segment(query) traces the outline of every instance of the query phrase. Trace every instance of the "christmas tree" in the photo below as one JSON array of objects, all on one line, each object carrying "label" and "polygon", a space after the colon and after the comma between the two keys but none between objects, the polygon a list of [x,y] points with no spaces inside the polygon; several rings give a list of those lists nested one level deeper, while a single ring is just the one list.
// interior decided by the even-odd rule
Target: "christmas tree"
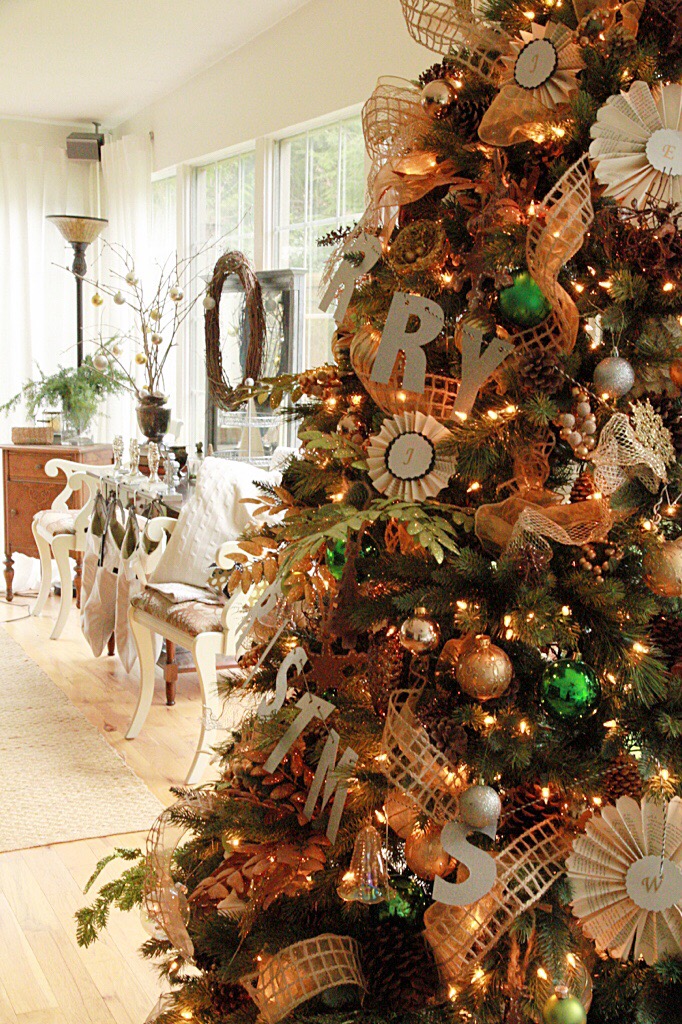
[{"label": "christmas tree", "polygon": [[682,84],[682,1],[672,0],[492,0],[475,13],[464,0],[401,0],[408,31],[439,57],[416,83],[382,79],[362,114],[373,167],[363,222],[320,241],[332,247],[321,306],[335,312],[334,365],[242,387],[235,397],[279,404],[289,394],[302,448],[258,507],[264,526],[235,549],[234,566],[213,584],[250,597],[248,648],[227,687],[255,691],[257,708],[221,751],[220,781],[183,797],[162,817],[144,857],[104,890],[80,916],[80,940],[92,941],[112,902],[129,907],[141,899],[152,933],[143,953],[158,960],[172,990],[157,1011],[160,1023],[238,1024],[291,1018],[302,1024],[475,1022],[482,1024],[665,1024],[682,1018],[682,515]]}]

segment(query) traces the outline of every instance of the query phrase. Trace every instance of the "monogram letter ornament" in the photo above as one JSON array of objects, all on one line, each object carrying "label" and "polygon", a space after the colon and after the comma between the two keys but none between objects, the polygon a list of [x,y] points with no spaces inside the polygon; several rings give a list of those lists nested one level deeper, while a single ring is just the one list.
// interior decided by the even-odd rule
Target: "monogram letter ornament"
[{"label": "monogram letter ornament", "polygon": [[325,313],[336,299],[334,318],[338,325],[342,322],[348,309],[356,281],[370,270],[378,261],[382,254],[381,241],[377,237],[363,233],[352,239],[344,249],[344,256],[353,254],[362,255],[362,260],[356,265],[347,259],[342,259],[324,294],[319,307]]},{"label": "monogram letter ornament", "polygon": [[[443,329],[445,320],[443,311],[438,303],[412,294],[396,292],[393,297],[371,374],[371,381],[388,385],[396,362],[402,351],[405,361],[401,385],[405,390],[422,394],[425,386],[426,358],[423,348],[437,337]],[[418,322],[416,329],[412,329],[411,318],[416,318]]]}]

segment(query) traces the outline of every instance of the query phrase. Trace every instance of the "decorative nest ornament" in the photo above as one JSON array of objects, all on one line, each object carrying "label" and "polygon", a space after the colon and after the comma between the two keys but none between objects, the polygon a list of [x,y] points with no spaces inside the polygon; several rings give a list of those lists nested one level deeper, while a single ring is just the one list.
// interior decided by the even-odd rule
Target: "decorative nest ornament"
[{"label": "decorative nest ornament", "polygon": [[445,227],[437,220],[418,220],[406,225],[400,231],[391,246],[388,261],[394,271],[401,277],[428,272],[434,273],[441,269],[448,253],[448,245]]}]

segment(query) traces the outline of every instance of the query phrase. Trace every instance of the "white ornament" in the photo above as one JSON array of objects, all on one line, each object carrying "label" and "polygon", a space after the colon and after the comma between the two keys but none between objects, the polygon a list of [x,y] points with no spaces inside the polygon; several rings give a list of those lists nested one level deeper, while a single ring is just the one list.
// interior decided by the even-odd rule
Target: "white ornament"
[{"label": "white ornament", "polygon": [[357,266],[343,257],[322,298],[319,307],[324,313],[336,299],[334,318],[339,325],[344,318],[351,300],[356,281],[371,270],[383,254],[380,238],[363,232],[352,238],[344,247],[344,255],[362,255],[362,259]]},{"label": "white ornament", "polygon": [[[443,329],[445,320],[443,310],[438,303],[413,294],[396,292],[393,297],[371,372],[371,380],[377,383],[388,384],[400,354],[404,353],[404,365],[402,377],[402,386],[405,390],[420,394],[424,393],[427,362],[423,348],[437,337]],[[412,316],[419,321],[417,330],[408,330]]]},{"label": "white ornament", "polygon": [[184,292],[179,286],[175,286],[170,289],[169,294],[172,301],[176,302],[180,302],[184,297]]},{"label": "white ornament", "polygon": [[481,356],[481,350],[485,332],[483,328],[466,320],[462,328],[462,378],[458,389],[451,419],[464,419],[472,410],[481,387],[514,349],[513,344],[496,337],[491,340]]},{"label": "white ornament", "polygon": [[682,951],[682,800],[677,796],[666,806],[645,797],[641,805],[629,797],[621,797],[614,806],[608,805],[586,825],[585,833],[574,841],[573,850],[566,864],[573,895],[573,914],[581,920],[583,929],[601,951],[606,951],[614,958],[627,959],[634,947],[634,960],[643,957],[650,966],[667,954],[679,956]]},{"label": "white ornament", "polygon": [[129,285],[133,286],[137,285],[138,281],[138,277],[136,276],[135,272],[131,270],[125,275],[125,280]]},{"label": "white ornament", "polygon": [[203,307],[206,311],[210,311],[216,308],[216,301],[213,296],[206,294],[203,299]]},{"label": "white ornament", "polygon": [[97,352],[93,358],[93,364],[96,369],[101,372],[107,370],[109,367],[109,363],[107,358],[105,354],[101,352]]},{"label": "white ornament", "polygon": [[608,185],[605,194],[628,206],[643,207],[649,195],[652,201],[659,204],[682,202],[682,86],[678,84],[665,85],[653,91],[645,82],[635,81],[627,93],[611,96],[598,112],[597,119],[591,130],[593,141],[590,147],[590,155],[595,165],[595,176],[601,184]]},{"label": "white ornament", "polygon": [[454,461],[437,453],[437,445],[451,437],[450,432],[433,418],[418,412],[408,412],[384,420],[380,433],[370,439],[367,456],[369,474],[377,490],[392,497],[399,497],[404,500],[421,501],[436,494],[446,486],[454,471]]},{"label": "white ornament", "polygon": [[126,300],[122,292],[118,291],[114,294],[113,298],[114,304],[121,305],[125,304]]}]

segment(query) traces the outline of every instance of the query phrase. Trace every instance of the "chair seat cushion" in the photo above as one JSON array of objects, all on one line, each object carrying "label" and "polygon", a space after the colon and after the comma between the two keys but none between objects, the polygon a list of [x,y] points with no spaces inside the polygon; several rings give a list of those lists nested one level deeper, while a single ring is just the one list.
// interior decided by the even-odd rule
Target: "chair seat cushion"
[{"label": "chair seat cushion", "polygon": [[208,604],[202,601],[185,601],[174,603],[169,597],[148,587],[140,594],[134,597],[131,602],[132,606],[143,611],[185,633],[193,637],[205,632],[222,632],[223,604]]},{"label": "chair seat cushion", "polygon": [[34,516],[34,520],[40,527],[42,531],[50,536],[55,536],[61,534],[66,534],[75,535],[76,530],[75,523],[80,510],[68,511],[54,510],[48,509],[39,512]]}]

